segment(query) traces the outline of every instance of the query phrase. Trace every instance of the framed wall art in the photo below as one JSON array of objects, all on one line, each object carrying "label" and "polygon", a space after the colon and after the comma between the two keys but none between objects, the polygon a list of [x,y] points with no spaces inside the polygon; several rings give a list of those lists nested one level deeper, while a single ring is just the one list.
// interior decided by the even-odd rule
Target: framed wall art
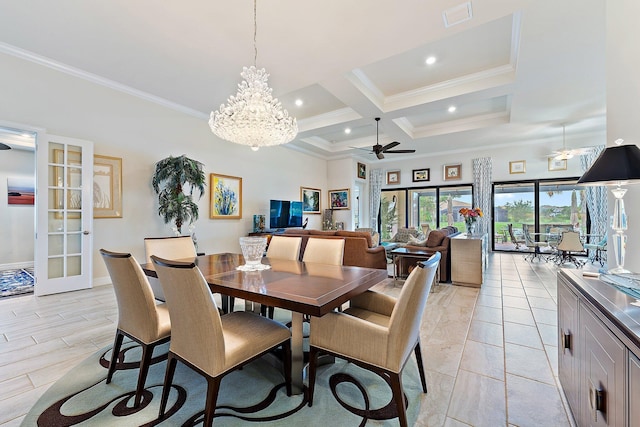
[{"label": "framed wall art", "polygon": [[413,182],[423,182],[430,181],[430,169],[426,168],[424,169],[414,169],[412,172],[412,177]]},{"label": "framed wall art", "polygon": [[395,185],[400,184],[400,171],[388,171],[387,174],[387,185]]},{"label": "framed wall art", "polygon": [[361,179],[366,179],[366,164],[365,164],[358,162],[357,165],[357,177]]},{"label": "framed wall art", "polygon": [[93,218],[122,218],[122,159],[120,158],[98,155],[94,155],[93,176],[94,180],[93,185]]},{"label": "framed wall art", "polygon": [[457,164],[455,165],[445,165],[444,168],[444,179],[445,181],[452,180],[460,180],[461,178],[461,164]]},{"label": "framed wall art", "polygon": [[300,199],[302,202],[302,209],[304,214],[321,214],[321,209],[320,204],[321,190],[319,189],[303,187],[300,187]]},{"label": "framed wall art", "polygon": [[329,193],[329,203],[330,209],[336,210],[339,209],[349,209],[350,191],[349,189],[341,189],[339,190],[329,190],[328,195]]},{"label": "framed wall art", "polygon": [[526,172],[526,161],[524,160],[519,160],[517,161],[510,161],[509,164],[509,173],[512,174],[522,174]]},{"label": "framed wall art", "polygon": [[242,178],[231,176],[211,173],[210,176],[210,219],[238,219],[242,218]]},{"label": "framed wall art", "polygon": [[567,168],[567,160],[565,159],[560,159],[548,158],[548,169],[549,171],[553,171],[566,170]]}]

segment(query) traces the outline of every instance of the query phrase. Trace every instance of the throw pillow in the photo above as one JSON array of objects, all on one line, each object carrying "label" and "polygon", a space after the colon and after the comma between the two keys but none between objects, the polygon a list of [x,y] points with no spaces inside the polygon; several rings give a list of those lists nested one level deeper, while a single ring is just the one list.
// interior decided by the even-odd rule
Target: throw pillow
[{"label": "throw pillow", "polygon": [[433,231],[429,233],[429,237],[427,239],[426,246],[429,247],[436,247],[441,245],[444,240],[446,236],[444,232],[437,230],[433,230]]},{"label": "throw pillow", "polygon": [[426,247],[427,245],[427,239],[421,240],[412,236],[410,236],[409,239],[408,244],[414,246],[422,246]]}]

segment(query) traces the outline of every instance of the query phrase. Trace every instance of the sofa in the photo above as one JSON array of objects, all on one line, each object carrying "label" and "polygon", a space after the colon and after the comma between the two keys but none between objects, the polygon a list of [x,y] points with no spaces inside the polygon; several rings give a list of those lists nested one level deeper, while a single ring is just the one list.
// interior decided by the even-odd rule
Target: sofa
[{"label": "sofa", "polygon": [[370,232],[360,231],[362,232],[333,230],[324,231],[318,230],[286,229],[283,233],[277,235],[302,237],[302,241],[300,253],[301,260],[309,237],[317,238],[344,239],[345,241],[343,261],[343,265],[382,269],[387,269],[387,261],[384,247],[380,246],[375,246]]},{"label": "sofa", "polygon": [[456,227],[450,226],[430,231],[425,240],[410,239],[408,243],[404,246],[407,248],[434,253],[437,251],[441,253],[440,268],[440,282],[449,282],[451,279],[451,263],[450,238],[460,234]]},{"label": "sofa", "polygon": [[387,243],[391,243],[395,244],[394,247],[403,247],[407,245],[411,239],[424,239],[424,236],[421,231],[414,228],[398,228],[397,232],[394,235],[391,239],[384,241]]}]

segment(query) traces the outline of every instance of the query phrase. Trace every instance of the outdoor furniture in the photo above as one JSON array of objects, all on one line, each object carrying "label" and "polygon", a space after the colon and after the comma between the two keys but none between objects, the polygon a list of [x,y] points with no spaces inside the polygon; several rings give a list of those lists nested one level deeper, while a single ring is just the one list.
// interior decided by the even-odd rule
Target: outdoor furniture
[{"label": "outdoor furniture", "polygon": [[606,260],[606,256],[607,236],[605,235],[602,240],[596,243],[588,243],[584,244],[584,249],[589,250],[589,260],[592,264],[597,261],[600,263],[601,267],[603,267]]},{"label": "outdoor furniture", "polygon": [[580,239],[579,233],[574,231],[564,231],[557,248],[558,250],[558,260],[556,263],[560,265],[570,262],[574,264],[578,268],[582,267],[585,262],[577,259],[574,254],[584,252],[584,247]]},{"label": "outdoor furniture", "polygon": [[508,232],[510,236],[511,242],[516,245],[515,249],[518,250],[520,249],[520,245],[527,246],[525,245],[525,241],[521,238],[517,238],[514,232],[513,228],[513,224],[508,224]]},{"label": "outdoor furniture", "polygon": [[523,231],[525,240],[525,244],[529,249],[533,249],[533,252],[527,255],[525,255],[525,259],[532,262],[537,259],[546,261],[546,258],[543,258],[541,252],[540,247],[548,247],[549,245],[547,241],[538,241],[534,240],[534,236],[548,236],[548,233],[529,233],[529,227],[527,224],[523,224]]}]

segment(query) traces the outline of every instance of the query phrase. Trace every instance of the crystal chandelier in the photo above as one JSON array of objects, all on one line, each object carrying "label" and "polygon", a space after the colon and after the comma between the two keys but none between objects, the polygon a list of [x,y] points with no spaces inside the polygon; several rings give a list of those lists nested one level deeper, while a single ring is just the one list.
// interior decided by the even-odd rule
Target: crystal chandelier
[{"label": "crystal chandelier", "polygon": [[223,139],[235,143],[249,146],[255,151],[262,147],[284,144],[293,140],[297,134],[298,130],[296,119],[290,116],[277,99],[272,97],[272,90],[267,83],[269,75],[264,69],[256,69],[257,55],[256,36],[257,32],[256,1],[254,0],[254,65],[250,67],[244,67],[241,76],[244,80],[238,85],[238,93],[234,96],[230,96],[226,105],[221,105],[219,110],[211,112],[209,123],[213,133]]}]

